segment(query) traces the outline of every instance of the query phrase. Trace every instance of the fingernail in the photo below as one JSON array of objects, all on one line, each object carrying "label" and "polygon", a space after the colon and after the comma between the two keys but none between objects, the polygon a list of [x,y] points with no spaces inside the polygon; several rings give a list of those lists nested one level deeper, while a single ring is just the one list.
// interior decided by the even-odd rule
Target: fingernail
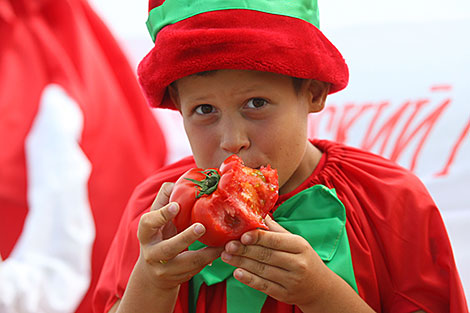
[{"label": "fingernail", "polygon": [[194,232],[198,235],[200,235],[204,233],[205,231],[205,227],[201,224],[196,224],[194,227]]},{"label": "fingernail", "polygon": [[234,242],[231,242],[227,244],[226,251],[229,253],[235,253],[238,249],[239,248],[238,244]]},{"label": "fingernail", "polygon": [[251,243],[253,239],[252,235],[248,234],[244,234],[241,239],[242,243],[245,244],[249,244]]},{"label": "fingernail", "polygon": [[228,253],[224,252],[221,254],[221,258],[225,261],[228,261],[232,259],[232,255]]},{"label": "fingernail", "polygon": [[238,269],[234,271],[234,274],[233,274],[236,279],[239,280],[243,277],[243,272],[240,270]]},{"label": "fingernail", "polygon": [[174,203],[171,203],[168,209],[169,212],[173,214],[176,214],[177,213],[179,208],[178,209],[178,204]]}]

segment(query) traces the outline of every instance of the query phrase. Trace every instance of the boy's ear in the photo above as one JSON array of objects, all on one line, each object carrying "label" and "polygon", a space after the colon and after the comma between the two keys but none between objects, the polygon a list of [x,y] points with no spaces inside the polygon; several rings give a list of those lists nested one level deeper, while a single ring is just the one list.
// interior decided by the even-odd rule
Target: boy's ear
[{"label": "boy's ear", "polygon": [[167,88],[168,96],[169,94],[170,99],[178,110],[181,111],[180,108],[179,98],[177,88],[172,84],[170,84]]},{"label": "boy's ear", "polygon": [[311,79],[313,80],[308,80],[307,84],[307,89],[309,100],[309,104],[310,108],[309,113],[313,113],[322,111],[325,105],[326,99],[330,88],[330,84],[325,82],[315,80]]}]

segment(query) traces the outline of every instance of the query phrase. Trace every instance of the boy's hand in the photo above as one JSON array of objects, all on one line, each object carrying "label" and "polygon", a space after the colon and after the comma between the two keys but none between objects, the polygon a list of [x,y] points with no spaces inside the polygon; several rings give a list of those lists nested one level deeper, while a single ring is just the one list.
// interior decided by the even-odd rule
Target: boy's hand
[{"label": "boy's hand", "polygon": [[308,306],[316,299],[321,296],[331,274],[318,255],[306,240],[300,236],[292,234],[267,216],[266,221],[271,231],[257,230],[248,232],[243,235],[239,241],[232,241],[226,244],[225,250],[222,254],[222,260],[238,268],[234,272],[234,277],[241,282],[253,288],[263,292],[279,301],[299,306]]},{"label": "boy's hand", "polygon": [[168,203],[171,192],[174,184],[166,183],[162,186],[152,206],[150,211],[142,216],[138,228],[138,238],[140,242],[141,250],[138,264],[144,272],[147,277],[151,278],[152,285],[160,290],[177,288],[182,283],[187,281],[200,271],[207,265],[220,256],[223,248],[205,248],[195,251],[187,251],[187,248],[205,233],[205,227],[201,224],[197,223],[192,225],[177,235],[175,227],[171,221],[177,215],[179,208],[178,203]]}]

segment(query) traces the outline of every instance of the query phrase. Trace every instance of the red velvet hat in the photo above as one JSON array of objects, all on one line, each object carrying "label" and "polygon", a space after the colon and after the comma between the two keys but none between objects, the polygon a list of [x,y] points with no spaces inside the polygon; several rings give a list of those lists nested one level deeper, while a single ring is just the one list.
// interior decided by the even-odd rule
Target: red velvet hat
[{"label": "red velvet hat", "polygon": [[167,86],[177,79],[200,72],[221,69],[237,69],[266,71],[300,78],[313,79],[331,83],[330,94],[346,87],[349,75],[347,65],[338,50],[322,33],[319,28],[317,0],[150,0],[148,26],[151,35],[155,42],[155,46],[140,63],[138,69],[139,80],[151,106],[176,109],[167,94]]}]

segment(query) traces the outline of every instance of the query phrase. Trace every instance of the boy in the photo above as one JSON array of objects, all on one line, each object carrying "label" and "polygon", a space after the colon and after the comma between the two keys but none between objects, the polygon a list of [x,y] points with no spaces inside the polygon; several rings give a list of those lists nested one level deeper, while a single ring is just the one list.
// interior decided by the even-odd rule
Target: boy
[{"label": "boy", "polygon": [[[328,94],[342,89],[347,85],[348,71],[340,52],[318,31],[318,11],[315,1],[252,0],[248,1],[183,1],[168,0],[150,2],[149,30],[155,39],[155,47],[139,66],[140,81],[152,106],[176,109],[181,112],[194,157],[187,158],[156,173],[138,188],[131,200],[107,259],[108,267],[103,271],[95,298],[95,312],[358,312],[468,312],[449,242],[438,211],[424,187],[415,176],[391,162],[372,154],[326,141],[307,140],[307,114],[321,111]],[[250,168],[270,164],[279,174],[280,198],[267,223],[270,229],[250,231],[223,247],[202,248],[196,241],[205,231],[205,226],[197,223],[177,235],[170,220],[179,212],[178,203],[168,203],[174,181],[190,167],[218,167],[230,154],[238,154]]]}]

